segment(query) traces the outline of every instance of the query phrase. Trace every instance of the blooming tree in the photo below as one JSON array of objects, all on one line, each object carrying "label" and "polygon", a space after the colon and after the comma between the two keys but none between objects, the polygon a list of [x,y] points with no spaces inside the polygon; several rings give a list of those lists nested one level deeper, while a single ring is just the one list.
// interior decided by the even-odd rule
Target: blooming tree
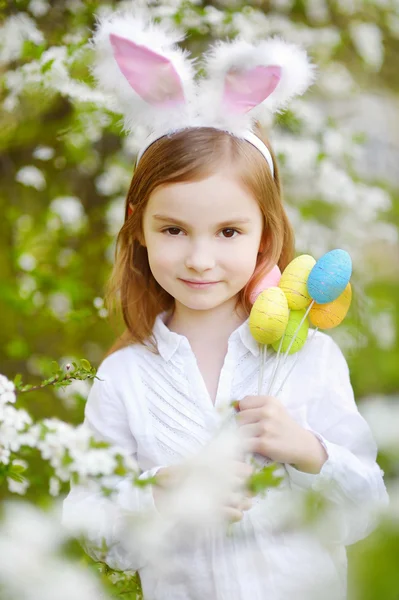
[{"label": "blooming tree", "polygon": [[[105,97],[95,89],[90,75],[91,53],[87,44],[95,16],[113,9],[113,2],[73,0],[16,0],[12,3],[0,2],[0,61],[2,77],[0,119],[1,218],[0,255],[1,358],[0,395],[0,474],[2,495],[23,496],[31,503],[66,492],[69,478],[89,478],[99,482],[112,473],[131,473],[133,486],[139,474],[134,463],[120,450],[107,448],[95,441],[81,423],[84,404],[95,370],[82,356],[97,365],[121,326],[110,327],[102,290],[113,260],[114,238],[123,220],[123,203],[129,185],[137,143],[135,136],[123,137],[118,116],[111,113]],[[398,199],[397,195],[398,121],[393,75],[396,71],[399,33],[398,0],[260,0],[249,2],[226,0],[132,0],[153,16],[189,32],[185,45],[197,56],[212,39],[240,36],[251,41],[273,34],[304,45],[318,66],[318,82],[306,97],[294,101],[288,110],[270,120],[270,136],[279,160],[289,215],[296,231],[298,250],[319,257],[332,247],[343,247],[353,255],[355,306],[337,334],[350,359],[354,386],[359,395],[389,394],[399,388],[397,326],[394,307],[398,299]],[[359,598],[390,597],[379,580],[376,554],[399,542],[394,528],[388,525],[389,535],[377,537],[367,548],[370,561],[355,560]],[[382,442],[381,464],[393,481],[393,499],[397,474],[397,447],[384,401],[364,404],[379,439],[393,441],[387,446]],[[4,532],[18,519],[33,536],[32,521],[48,517],[34,515],[32,506],[7,509]],[[137,594],[136,578],[108,572],[117,593],[127,589]],[[77,571],[74,576],[84,594],[97,598],[97,584]],[[20,589],[4,583],[7,598],[23,596]],[[17,529],[8,550],[10,558],[22,540]],[[54,597],[50,582],[48,588],[38,587],[37,598]],[[16,373],[35,383],[24,385]],[[0,570],[0,589],[6,569]],[[49,533],[49,547],[56,551]],[[61,567],[54,558],[55,573]]]}]

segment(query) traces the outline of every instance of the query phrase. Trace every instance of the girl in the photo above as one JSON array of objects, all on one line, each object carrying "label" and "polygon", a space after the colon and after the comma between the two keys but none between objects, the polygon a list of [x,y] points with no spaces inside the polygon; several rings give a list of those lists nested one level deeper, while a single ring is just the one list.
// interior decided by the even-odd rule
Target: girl
[{"label": "girl", "polygon": [[[282,271],[294,256],[293,235],[283,206],[277,164],[269,144],[252,122],[243,122],[243,114],[271,97],[280,84],[287,88],[284,71],[299,71],[292,54],[287,66],[277,53],[267,60],[258,47],[227,45],[233,64],[224,64],[222,93],[224,102],[201,113],[201,93],[194,113],[188,110],[188,75],[179,73],[181,65],[166,42],[158,42],[165,32],[157,29],[157,45],[151,37],[154,31],[135,15],[122,14],[101,23],[94,41],[101,59],[94,71],[104,90],[120,89],[124,106],[132,90],[153,111],[151,120],[152,134],[141,150],[126,201],[125,221],[117,240],[117,255],[109,290],[121,303],[126,330],[100,366],[86,405],[85,422],[99,438],[126,448],[137,461],[145,478],[157,474],[158,485],[138,489],[122,478],[113,483],[114,493],[109,499],[84,487],[74,487],[64,504],[64,521],[72,522],[77,513],[93,511],[100,516],[88,535],[93,556],[100,556],[92,547],[107,546],[106,561],[112,568],[139,570],[145,599],[286,600],[294,595],[302,600],[322,597],[340,600],[346,597],[346,546],[366,536],[373,528],[373,508],[386,502],[386,492],[376,458],[376,447],[367,425],[357,410],[344,357],[331,338],[319,332],[301,351],[302,356],[279,397],[256,395],[260,360],[258,346],[248,330],[249,297],[255,285],[276,263]],[[287,474],[282,484],[251,505],[242,487],[251,470],[240,455],[230,465],[243,493],[220,503],[225,516],[233,522],[237,535],[227,536],[224,528],[211,527],[170,538],[171,572],[158,571],[154,562],[138,545],[123,544],[123,532],[130,514],[159,515],[166,497],[176,486],[184,458],[198,454],[210,442],[219,422],[219,412],[234,400],[239,400],[238,424],[244,435],[247,450],[283,465]],[[313,529],[280,517],[282,507],[298,503],[309,490],[323,492],[328,511],[322,537]],[[303,92],[311,78],[302,61],[302,78],[287,95]],[[226,126],[224,111],[240,121],[239,127]],[[274,367],[273,360],[265,366],[264,379],[268,382]],[[131,126],[135,105],[129,107],[128,121]],[[171,113],[180,126],[171,128]],[[284,370],[288,372],[294,359],[288,359]],[[245,71],[243,54],[251,63]],[[250,59],[248,52],[262,54]],[[212,88],[203,83],[203,92]]]}]

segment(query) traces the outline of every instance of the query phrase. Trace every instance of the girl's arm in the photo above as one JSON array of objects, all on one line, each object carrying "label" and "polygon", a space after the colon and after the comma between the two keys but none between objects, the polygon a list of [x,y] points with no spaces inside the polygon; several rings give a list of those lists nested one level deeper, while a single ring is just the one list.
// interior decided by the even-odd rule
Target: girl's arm
[{"label": "girl's arm", "polygon": [[383,474],[376,461],[377,448],[368,425],[358,411],[350,381],[349,370],[345,359],[340,349],[332,339],[326,337],[326,346],[322,363],[324,367],[321,377],[322,383],[317,401],[313,401],[307,406],[306,426],[318,439],[326,452],[327,458],[318,474],[305,473],[289,465],[285,465],[293,488],[310,489],[320,492],[336,507],[336,527],[334,531],[335,541],[348,545],[360,540],[369,534],[375,525],[375,511],[380,509],[388,503],[388,497],[383,480]]},{"label": "girl's arm", "polygon": [[[137,512],[142,516],[146,513],[150,516],[157,516],[151,486],[137,487],[132,484],[131,478],[112,476],[106,481],[107,487],[115,491],[111,498],[100,491],[95,483],[84,485],[72,485],[71,490],[63,505],[63,522],[72,532],[83,533],[86,541],[85,548],[92,558],[106,562],[112,568],[123,570],[129,569],[136,570],[142,567],[146,561],[142,551],[142,544],[133,540],[126,546],[123,542],[128,520]],[[91,430],[96,438],[121,447],[136,459],[137,443],[129,427],[127,411],[120,396],[111,386],[109,373],[100,367],[98,374],[101,380],[96,379],[90,391],[85,410],[85,423]],[[162,467],[157,467],[142,474],[141,479],[153,476]],[[132,390],[132,402],[137,401]]]}]

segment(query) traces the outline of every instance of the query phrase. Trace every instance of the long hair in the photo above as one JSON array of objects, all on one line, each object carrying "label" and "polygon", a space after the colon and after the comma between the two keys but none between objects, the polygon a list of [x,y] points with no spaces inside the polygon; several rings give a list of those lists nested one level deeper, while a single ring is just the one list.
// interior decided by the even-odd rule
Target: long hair
[{"label": "long hair", "polygon": [[[160,312],[174,308],[174,298],[160,286],[151,273],[148,260],[147,250],[143,244],[142,220],[145,208],[152,192],[160,185],[185,182],[199,181],[208,177],[227,164],[231,167],[257,201],[263,214],[264,222],[263,232],[256,265],[253,275],[238,295],[237,304],[248,316],[251,308],[249,298],[252,290],[264,275],[277,263],[282,271],[294,256],[294,240],[293,233],[284,208],[277,164],[271,147],[263,132],[259,128],[257,134],[270,150],[275,165],[273,178],[266,160],[254,146],[223,131],[211,128],[193,128],[160,138],[147,149],[135,169],[127,196],[125,210],[125,221],[117,237],[115,263],[106,290],[107,306],[121,309],[126,329],[109,350],[108,354],[132,343],[148,343],[153,351],[157,352],[156,342],[152,335],[155,319]],[[129,205],[134,208],[130,217],[128,211]]]}]

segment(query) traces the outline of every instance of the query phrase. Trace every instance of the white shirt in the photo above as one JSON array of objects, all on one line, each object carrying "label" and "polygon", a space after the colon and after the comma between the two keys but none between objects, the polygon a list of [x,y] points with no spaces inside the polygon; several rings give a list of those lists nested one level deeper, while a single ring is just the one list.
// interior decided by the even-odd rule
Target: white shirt
[{"label": "white shirt", "polygon": [[[95,508],[102,516],[95,531],[90,532],[90,542],[97,547],[105,539],[109,548],[106,561],[113,568],[139,570],[145,600],[287,600],[295,596],[296,600],[343,600],[346,596],[346,556],[344,547],[368,535],[375,525],[373,507],[385,505],[387,497],[381,471],[376,462],[377,449],[367,424],[358,411],[354,400],[347,364],[337,344],[328,335],[318,332],[306,344],[279,397],[293,418],[318,435],[329,456],[318,475],[310,475],[285,464],[287,479],[279,488],[273,488],[248,511],[241,522],[233,526],[245,536],[229,536],[213,530],[169,550],[174,556],[175,571],[170,575],[161,574],[139,550],[126,552],[117,538],[126,513],[144,510],[155,511],[151,488],[138,489],[122,479],[117,485],[118,494],[112,501],[86,488],[74,487],[64,503],[64,523],[72,521],[77,511]],[[220,408],[234,400],[258,393],[259,345],[250,335],[248,320],[231,334],[214,405],[210,397],[187,338],[169,330],[164,323],[163,313],[157,317],[154,328],[159,354],[153,354],[146,345],[130,345],[107,357],[100,366],[86,405],[85,421],[97,436],[127,449],[137,461],[141,469],[152,474],[160,467],[175,464],[200,450],[212,436],[211,422],[217,423]],[[334,526],[319,536],[309,528],[278,529],[278,509],[284,499],[294,499],[311,488],[323,492],[331,502]],[[267,363],[264,374],[265,388],[273,370],[274,357]],[[291,355],[277,380],[282,381],[296,358]],[[88,549],[95,558],[96,551]]]}]

